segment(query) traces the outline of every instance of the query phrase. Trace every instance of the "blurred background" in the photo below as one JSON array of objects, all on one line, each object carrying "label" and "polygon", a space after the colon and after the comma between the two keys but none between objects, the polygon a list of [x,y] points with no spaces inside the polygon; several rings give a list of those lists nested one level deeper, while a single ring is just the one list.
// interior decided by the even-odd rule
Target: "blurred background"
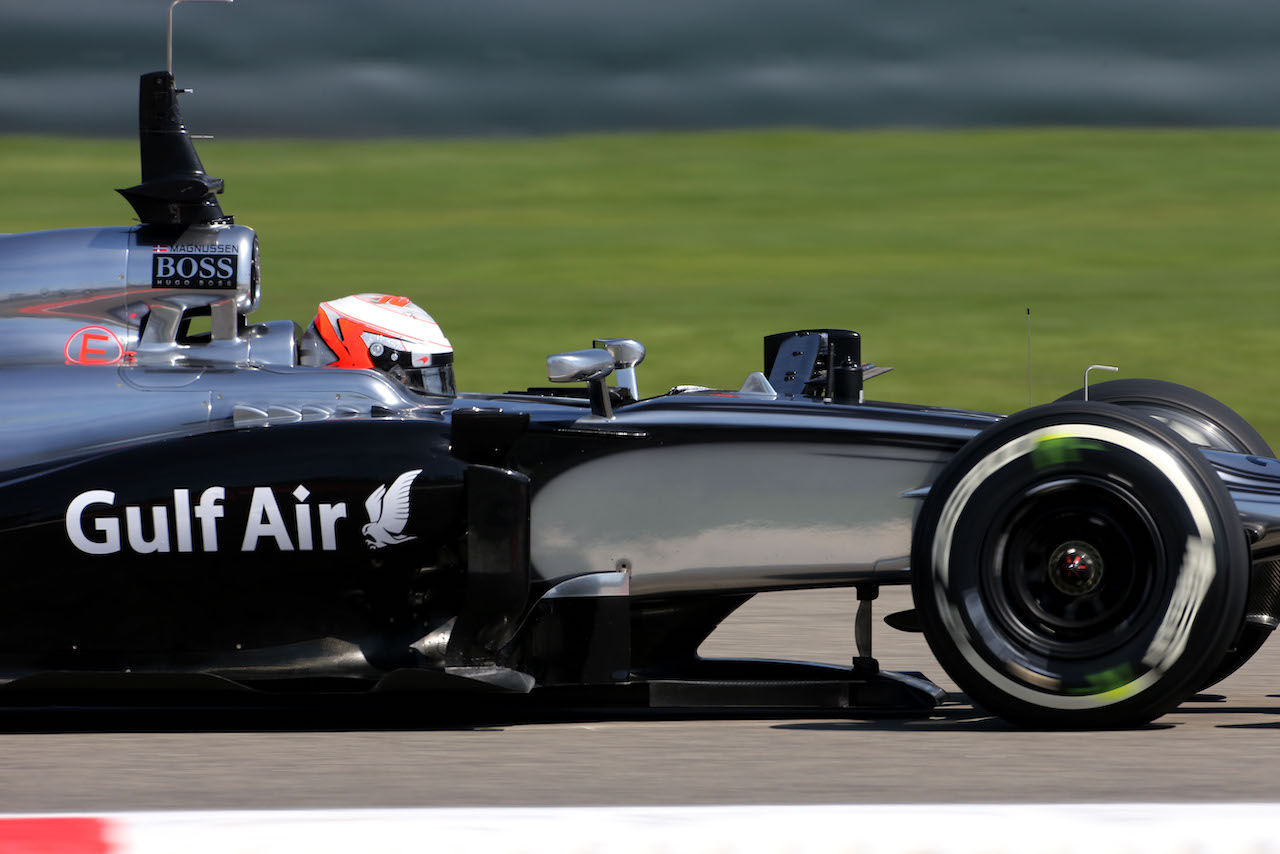
[{"label": "blurred background", "polygon": [[[650,348],[639,382],[647,395],[687,382],[736,388],[760,364],[763,334],[821,325],[860,330],[866,359],[898,369],[870,384],[869,397],[1009,411],[1072,391],[1089,363],[1118,364],[1121,377],[1151,376],[1191,384],[1231,404],[1280,446],[1280,340],[1277,309],[1280,122],[1280,6],[1253,0],[1010,0],[871,2],[864,0],[372,0],[239,0],[233,6],[189,4],[177,8],[174,65],[189,129],[218,137],[198,143],[207,171],[228,181],[222,207],[262,235],[265,297],[258,318],[309,321],[318,301],[364,290],[406,294],[437,316],[456,346],[461,387],[495,392],[544,382],[545,354],[588,346],[594,336],[635,336]],[[110,188],[136,184],[136,75],[164,67],[165,0],[0,0],[0,232],[131,222],[132,211]],[[1029,391],[1027,307],[1032,308]]]}]

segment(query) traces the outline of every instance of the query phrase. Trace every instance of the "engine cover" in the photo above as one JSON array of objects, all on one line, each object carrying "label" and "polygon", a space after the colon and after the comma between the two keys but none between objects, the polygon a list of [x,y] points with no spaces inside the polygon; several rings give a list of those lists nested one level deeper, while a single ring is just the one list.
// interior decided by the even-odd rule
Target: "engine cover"
[{"label": "engine cover", "polygon": [[227,224],[182,226],[134,226],[66,229],[0,236],[0,317],[5,320],[6,335],[0,338],[0,360],[10,363],[115,364],[138,356],[144,361],[170,361],[190,355],[190,342],[183,342],[184,322],[195,316],[210,316],[212,329],[208,343],[239,340],[245,324],[240,320],[257,306],[260,296],[258,241],[252,228]]}]

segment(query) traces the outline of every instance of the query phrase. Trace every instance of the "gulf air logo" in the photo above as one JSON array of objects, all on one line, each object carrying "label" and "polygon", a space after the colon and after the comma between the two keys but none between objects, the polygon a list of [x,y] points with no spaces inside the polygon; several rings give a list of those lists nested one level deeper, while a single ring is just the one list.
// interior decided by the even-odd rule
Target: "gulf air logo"
[{"label": "gulf air logo", "polygon": [[64,353],[67,364],[92,365],[112,365],[120,362],[125,354],[124,347],[113,331],[101,326],[87,326],[78,330],[69,337],[64,347]]},{"label": "gulf air logo", "polygon": [[362,527],[367,546],[372,550],[413,540],[416,536],[403,534],[409,520],[411,487],[422,469],[406,471],[393,481],[390,486],[381,485],[366,499],[365,506],[370,522]]},{"label": "gulf air logo", "polygon": [[[84,554],[104,555],[130,551],[138,554],[212,552],[228,550],[288,552],[335,551],[339,548],[338,523],[348,518],[347,502],[313,503],[311,490],[300,484],[284,497],[268,486],[252,487],[246,510],[242,498],[229,502],[226,488],[214,485],[197,492],[187,488],[173,488],[170,499],[152,505],[121,504],[113,490],[91,489],[77,495],[68,503],[63,522],[69,541]],[[370,521],[361,528],[367,547],[377,549],[416,540],[418,536],[405,533],[409,522],[411,490],[421,468],[402,473],[388,485],[379,485],[364,502]]]},{"label": "gulf air logo", "polygon": [[70,501],[63,520],[69,540],[81,552],[98,555],[115,554],[127,549],[138,554],[180,552],[216,552],[226,547],[223,520],[232,516],[231,547],[243,552],[255,552],[270,542],[276,551],[335,551],[338,547],[337,523],[348,515],[346,502],[311,504],[309,489],[300,484],[282,501],[270,487],[253,487],[248,510],[228,508],[226,488],[212,485],[196,495],[188,488],[175,488],[170,501],[151,505],[118,505],[115,491],[98,489],[81,492]]}]

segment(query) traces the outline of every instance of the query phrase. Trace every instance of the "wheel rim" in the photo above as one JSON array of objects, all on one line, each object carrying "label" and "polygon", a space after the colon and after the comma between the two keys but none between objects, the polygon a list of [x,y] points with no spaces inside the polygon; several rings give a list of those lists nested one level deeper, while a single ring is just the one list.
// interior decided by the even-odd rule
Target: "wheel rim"
[{"label": "wheel rim", "polygon": [[1093,658],[1125,645],[1145,626],[1159,604],[1156,594],[1163,582],[1164,553],[1159,532],[1151,516],[1122,485],[1093,477],[1073,477],[1035,485],[1009,497],[985,549],[984,562],[993,570],[983,576],[982,593],[1000,630],[1020,645],[1042,655],[1060,658]]}]

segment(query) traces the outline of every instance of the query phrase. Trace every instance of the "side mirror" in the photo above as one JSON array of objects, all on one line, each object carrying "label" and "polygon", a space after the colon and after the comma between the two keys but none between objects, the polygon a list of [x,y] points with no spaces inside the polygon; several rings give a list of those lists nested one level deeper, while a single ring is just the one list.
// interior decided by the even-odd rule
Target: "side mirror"
[{"label": "side mirror", "polygon": [[561,383],[598,380],[607,377],[614,369],[614,360],[607,351],[595,350],[580,350],[552,355],[547,358],[548,379],[552,382]]},{"label": "side mirror", "polygon": [[597,350],[593,349],[567,352],[548,356],[547,361],[548,379],[552,382],[561,383],[587,381],[593,414],[606,418],[612,418],[612,410],[605,378],[614,370],[614,359],[607,350]]},{"label": "side mirror", "polygon": [[635,367],[644,360],[646,353],[644,345],[634,339],[624,338],[594,339],[594,347],[603,349],[609,353],[613,360],[613,366],[617,372],[617,385],[628,389],[635,400],[639,399],[638,386],[636,378]]}]

